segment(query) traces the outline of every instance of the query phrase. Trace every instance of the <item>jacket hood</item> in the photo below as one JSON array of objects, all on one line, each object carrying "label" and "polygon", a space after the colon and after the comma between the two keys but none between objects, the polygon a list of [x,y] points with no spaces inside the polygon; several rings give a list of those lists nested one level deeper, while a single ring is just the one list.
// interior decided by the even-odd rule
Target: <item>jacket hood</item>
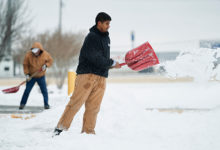
[{"label": "jacket hood", "polygon": [[94,32],[100,35],[104,36],[108,36],[109,34],[108,30],[107,32],[103,32],[99,31],[96,25],[94,25],[94,26],[90,28],[90,32]]},{"label": "jacket hood", "polygon": [[42,44],[38,42],[36,42],[32,45],[31,49],[36,48],[38,48],[42,51],[44,51]]}]

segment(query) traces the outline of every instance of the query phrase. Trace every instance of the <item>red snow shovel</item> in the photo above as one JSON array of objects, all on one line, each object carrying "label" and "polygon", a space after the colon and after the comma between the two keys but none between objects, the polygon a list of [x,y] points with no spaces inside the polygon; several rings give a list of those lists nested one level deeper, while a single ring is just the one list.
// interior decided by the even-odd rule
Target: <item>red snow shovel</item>
[{"label": "red snow shovel", "polygon": [[126,53],[125,58],[125,63],[121,63],[120,65],[122,66],[125,65],[129,65],[127,66],[133,70],[138,71],[140,71],[146,69],[154,65],[159,64],[159,60],[150,44],[147,42],[138,47],[131,50]]},{"label": "red snow shovel", "polygon": [[40,69],[40,70],[36,72],[32,75],[31,76],[26,82],[26,80],[19,84],[18,86],[6,89],[2,90],[2,92],[6,94],[15,93],[19,90],[20,86],[31,80],[32,78],[42,71],[42,69]]}]

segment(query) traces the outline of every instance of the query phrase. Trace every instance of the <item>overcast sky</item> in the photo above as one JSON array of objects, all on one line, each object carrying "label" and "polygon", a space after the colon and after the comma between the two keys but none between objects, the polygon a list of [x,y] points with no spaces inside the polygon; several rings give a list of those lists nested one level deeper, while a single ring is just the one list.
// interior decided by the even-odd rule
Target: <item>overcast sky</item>
[{"label": "overcast sky", "polygon": [[[220,38],[220,0],[63,0],[64,5],[63,10],[63,31],[72,31],[76,32],[82,30],[88,32],[89,28],[94,25],[97,13],[101,11],[107,12],[112,18],[110,31],[111,43],[112,48],[117,49],[125,49],[132,44],[130,44],[130,33],[133,29],[135,32],[135,44],[138,45],[146,41],[150,41],[152,43],[160,43],[176,41],[196,40],[203,39],[213,39]],[[28,0],[31,13],[33,17],[32,27],[36,33],[57,28],[59,15],[59,0]]]}]

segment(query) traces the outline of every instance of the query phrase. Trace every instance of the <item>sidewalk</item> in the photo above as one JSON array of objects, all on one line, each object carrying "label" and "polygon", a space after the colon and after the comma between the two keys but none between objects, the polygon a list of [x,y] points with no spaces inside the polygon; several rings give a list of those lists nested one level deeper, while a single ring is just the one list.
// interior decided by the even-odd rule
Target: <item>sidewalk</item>
[{"label": "sidewalk", "polygon": [[12,105],[0,105],[0,114],[32,114],[39,113],[43,111],[44,111],[44,107],[36,106],[26,106],[23,110],[19,110],[18,106],[19,107],[20,106]]},{"label": "sidewalk", "polygon": [[[107,78],[107,82],[112,83],[118,82],[121,83],[128,83],[135,82],[139,83],[141,82],[152,83],[161,83],[178,82],[192,82],[193,80],[194,79],[189,77],[175,78],[169,78],[165,76],[151,75],[113,75],[115,76],[111,75]],[[22,78],[0,78],[0,85],[3,86],[16,86],[20,84],[20,83],[26,79]],[[55,84],[56,79],[55,78],[51,78],[47,77],[47,84]],[[66,77],[64,84],[67,84],[67,79]]]}]

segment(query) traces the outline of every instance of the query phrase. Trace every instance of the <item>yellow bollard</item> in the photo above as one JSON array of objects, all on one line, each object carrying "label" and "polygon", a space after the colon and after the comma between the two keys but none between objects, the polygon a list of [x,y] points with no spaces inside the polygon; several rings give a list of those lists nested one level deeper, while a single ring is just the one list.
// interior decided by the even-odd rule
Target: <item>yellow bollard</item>
[{"label": "yellow bollard", "polygon": [[71,71],[69,71],[68,74],[68,96],[73,93],[75,84],[76,74],[75,72]]}]

